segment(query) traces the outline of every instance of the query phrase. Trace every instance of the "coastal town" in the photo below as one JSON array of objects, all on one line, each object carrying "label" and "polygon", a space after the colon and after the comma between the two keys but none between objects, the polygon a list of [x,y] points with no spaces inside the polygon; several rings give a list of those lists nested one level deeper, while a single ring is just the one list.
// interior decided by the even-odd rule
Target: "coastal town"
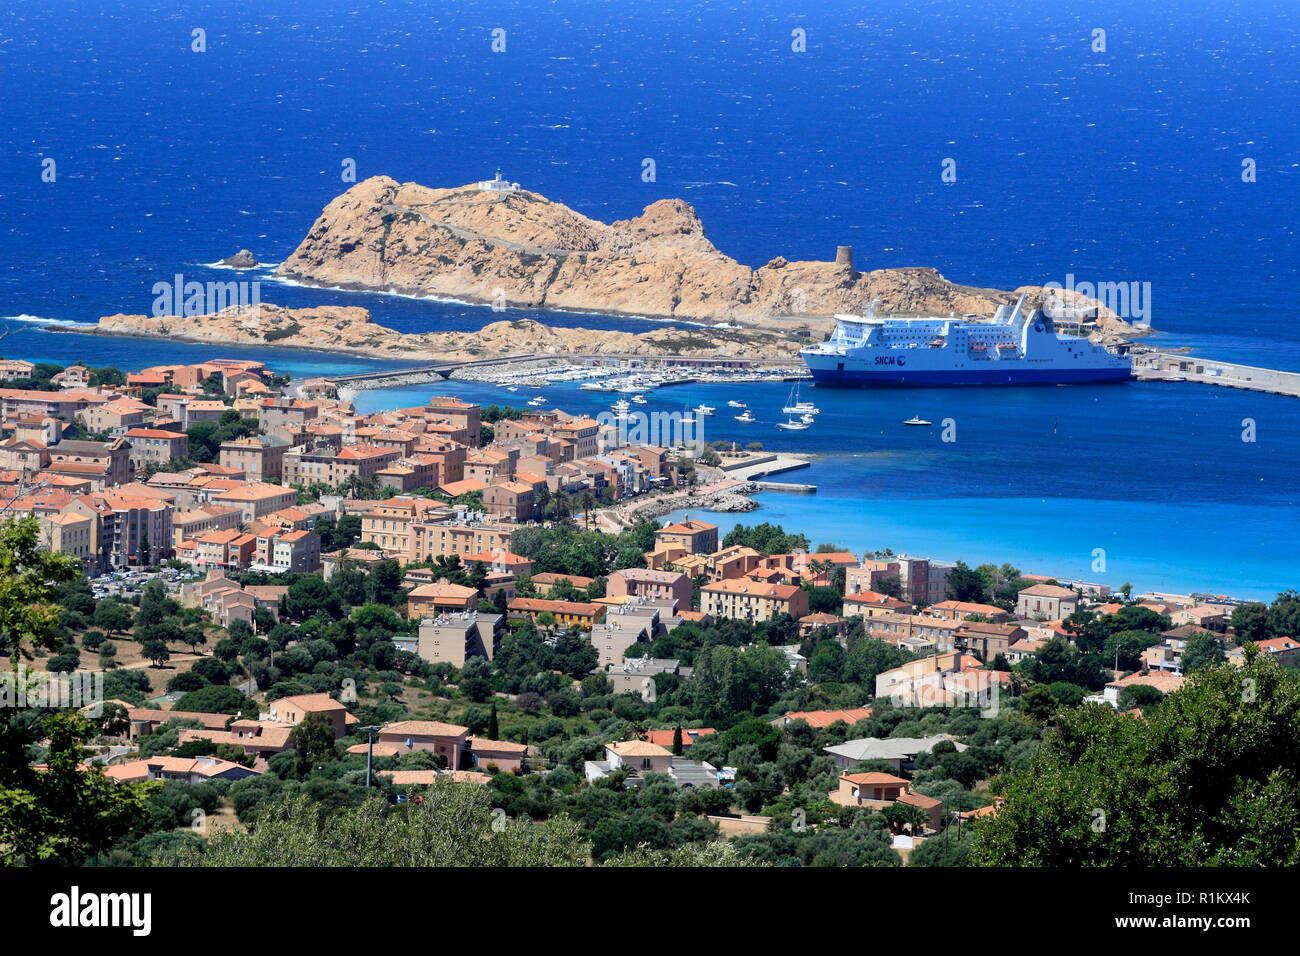
[{"label": "coastal town", "polygon": [[466,799],[517,825],[565,826],[573,861],[725,864],[934,865],[1011,862],[996,828],[1024,826],[999,810],[1043,766],[1047,730],[1070,721],[1137,720],[1155,726],[1206,682],[1183,689],[1196,672],[1267,674],[1300,667],[1300,597],[1290,590],[1269,605],[1219,595],[1152,593],[1030,569],[879,551],[858,554],[763,521],[722,534],[706,510],[750,508],[748,475],[774,467],[760,449],[632,443],[620,423],[553,408],[484,407],[447,394],[419,405],[360,415],[331,379],[290,380],[254,360],[216,359],[133,371],[0,360],[0,508],[8,553],[61,568],[32,603],[59,608],[31,649],[32,678],[65,693],[80,671],[100,681],[76,747],[46,737],[31,765],[37,771],[74,752],[79,774],[106,778],[122,795],[138,784],[154,822],[134,819],[82,849],[115,863],[277,861],[276,826],[256,822],[266,807],[324,807],[344,815],[376,793],[391,806]]}]

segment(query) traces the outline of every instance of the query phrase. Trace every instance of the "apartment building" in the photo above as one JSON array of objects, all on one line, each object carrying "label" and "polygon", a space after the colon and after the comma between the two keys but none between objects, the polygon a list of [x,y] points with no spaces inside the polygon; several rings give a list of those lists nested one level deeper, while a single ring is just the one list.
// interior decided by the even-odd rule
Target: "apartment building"
[{"label": "apartment building", "polygon": [[184,458],[188,456],[188,437],[185,433],[144,427],[134,427],[126,430],[123,437],[129,444],[129,458],[132,469],[136,471],[142,471],[150,465],[163,466],[177,458]]},{"label": "apartment building", "polygon": [[485,614],[473,611],[454,614],[443,614],[422,621],[414,649],[418,656],[430,662],[447,662],[460,669],[472,655],[494,659],[503,630],[504,617],[499,614]]},{"label": "apartment building", "polygon": [[97,492],[116,485],[125,484],[131,480],[131,447],[125,439],[120,438],[105,442],[70,440],[61,441],[48,449],[48,463],[43,470],[47,473],[89,479]]},{"label": "apartment building", "polygon": [[705,585],[701,590],[701,611],[710,616],[756,622],[767,621],[779,614],[786,613],[797,619],[808,614],[808,592],[796,585],[762,583],[748,578],[722,580]]},{"label": "apartment building", "polygon": [[669,571],[634,568],[613,571],[607,578],[606,593],[610,598],[631,597],[642,597],[675,600],[680,609],[691,609],[693,590],[692,581],[684,574]]},{"label": "apartment building", "polygon": [[250,482],[240,484],[212,495],[209,500],[215,504],[231,506],[239,508],[244,522],[253,522],[273,512],[293,506],[297,501],[297,493],[294,489],[271,484]]},{"label": "apartment building", "polygon": [[249,481],[261,481],[268,478],[282,478],[283,472],[284,456],[289,447],[286,441],[270,436],[249,436],[222,443],[219,452],[219,462],[222,466],[240,471]]}]

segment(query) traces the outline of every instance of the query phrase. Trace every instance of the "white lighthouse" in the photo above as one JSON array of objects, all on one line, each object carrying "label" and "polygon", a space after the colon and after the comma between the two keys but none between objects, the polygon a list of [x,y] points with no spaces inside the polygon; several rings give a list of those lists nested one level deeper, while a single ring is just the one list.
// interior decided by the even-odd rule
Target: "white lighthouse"
[{"label": "white lighthouse", "polygon": [[502,194],[506,194],[519,191],[520,187],[517,182],[512,183],[508,182],[503,179],[501,169],[497,168],[494,180],[480,181],[477,188],[481,191],[487,191]]}]

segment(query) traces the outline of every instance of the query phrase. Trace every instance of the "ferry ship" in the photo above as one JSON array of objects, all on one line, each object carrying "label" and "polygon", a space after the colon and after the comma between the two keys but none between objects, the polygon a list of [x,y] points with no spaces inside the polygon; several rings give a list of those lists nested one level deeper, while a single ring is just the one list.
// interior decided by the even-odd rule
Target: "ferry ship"
[{"label": "ferry ship", "polygon": [[1081,336],[1058,333],[1050,317],[1041,309],[1025,316],[1023,294],[1015,306],[1000,305],[991,321],[976,321],[972,317],[903,319],[875,318],[875,301],[864,316],[836,314],[837,326],[828,341],[800,350],[815,383],[822,385],[867,387],[884,386],[1018,385],[1124,381],[1131,377],[1131,358],[1115,354]]}]

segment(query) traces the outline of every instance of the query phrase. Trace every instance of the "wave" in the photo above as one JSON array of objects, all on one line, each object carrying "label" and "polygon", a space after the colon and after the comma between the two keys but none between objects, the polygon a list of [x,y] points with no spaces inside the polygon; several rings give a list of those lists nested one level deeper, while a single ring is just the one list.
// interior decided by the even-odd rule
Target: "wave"
[{"label": "wave", "polygon": [[490,307],[490,303],[476,303],[449,297],[404,293],[393,290],[355,288],[335,286],[328,286],[275,276],[269,276],[267,281],[287,286],[312,290],[340,292],[361,295],[376,295],[472,307]]},{"label": "wave", "polygon": [[97,323],[45,317],[27,314],[0,316],[0,323],[17,322],[36,324],[47,326],[53,326],[83,328],[97,328]]},{"label": "wave", "polygon": [[278,267],[281,263],[259,262],[258,266],[247,268],[243,268],[226,265],[222,260],[210,263],[193,263],[192,265],[203,268],[218,269],[238,272],[258,274],[266,271],[273,270]]},{"label": "wave", "polygon": [[[473,302],[445,296],[404,293],[392,290],[350,288],[337,286],[327,286],[274,276],[269,276],[266,281],[309,290],[328,291],[361,295],[379,295],[419,301],[462,306],[475,309],[492,308],[491,302]],[[533,312],[542,314],[591,315],[615,319],[639,320],[651,323],[668,324],[703,328],[714,327],[709,323],[670,317],[662,317],[627,314],[616,315],[592,309],[588,310],[556,308],[541,308],[522,306],[508,306],[498,312],[504,319],[505,313]]]}]

